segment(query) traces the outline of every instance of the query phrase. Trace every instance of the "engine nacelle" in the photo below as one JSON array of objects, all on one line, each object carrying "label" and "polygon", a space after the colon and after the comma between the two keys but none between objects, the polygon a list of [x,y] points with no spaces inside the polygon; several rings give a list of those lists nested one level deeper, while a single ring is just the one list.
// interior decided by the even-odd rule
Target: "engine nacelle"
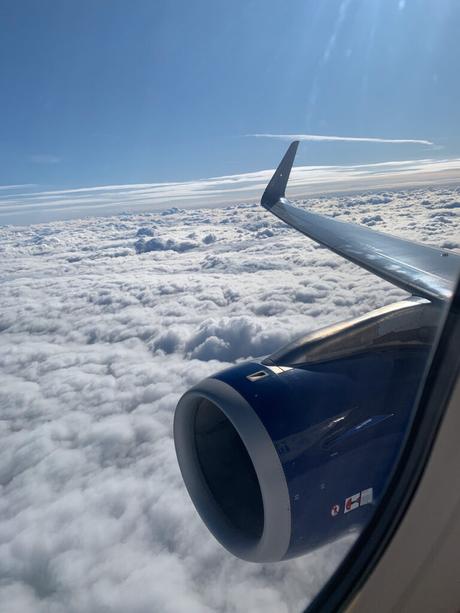
[{"label": "engine nacelle", "polygon": [[245,560],[259,562],[277,561],[300,555],[361,527],[365,524],[382,492],[402,442],[435,330],[436,308],[422,300],[413,300],[386,307],[350,322],[331,327],[299,340],[262,362],[251,361],[239,364],[204,380],[183,395],[177,406],[174,423],[174,436],[178,461],[188,491],[201,517],[217,540],[233,554]]}]

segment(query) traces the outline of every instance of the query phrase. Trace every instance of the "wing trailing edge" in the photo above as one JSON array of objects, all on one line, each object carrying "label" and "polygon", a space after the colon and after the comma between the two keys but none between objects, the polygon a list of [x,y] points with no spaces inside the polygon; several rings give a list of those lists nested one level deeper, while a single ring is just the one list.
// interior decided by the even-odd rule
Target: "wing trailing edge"
[{"label": "wing trailing edge", "polygon": [[292,227],[341,256],[414,295],[434,300],[448,300],[452,295],[453,290],[460,274],[460,255],[452,251],[428,246],[373,230],[367,227],[341,221],[311,212],[293,205],[285,196],[285,191],[299,142],[295,140],[289,147],[263,194],[261,201],[263,207]]}]

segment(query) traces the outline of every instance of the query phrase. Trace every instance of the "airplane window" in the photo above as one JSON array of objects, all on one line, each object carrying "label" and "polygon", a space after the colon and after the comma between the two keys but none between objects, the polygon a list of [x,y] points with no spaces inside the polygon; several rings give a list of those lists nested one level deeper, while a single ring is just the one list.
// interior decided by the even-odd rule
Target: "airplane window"
[{"label": "airplane window", "polygon": [[44,2],[4,0],[0,9],[1,116],[0,165],[0,611],[15,613],[171,612],[180,613],[331,611],[331,593],[352,595],[358,565],[375,558],[370,529],[391,525],[381,505],[394,509],[399,474],[417,439],[430,451],[433,440],[420,426],[424,409],[434,418],[441,407],[423,404],[454,307],[460,268],[460,104],[459,3],[454,0],[378,0],[185,2],[115,1]]}]

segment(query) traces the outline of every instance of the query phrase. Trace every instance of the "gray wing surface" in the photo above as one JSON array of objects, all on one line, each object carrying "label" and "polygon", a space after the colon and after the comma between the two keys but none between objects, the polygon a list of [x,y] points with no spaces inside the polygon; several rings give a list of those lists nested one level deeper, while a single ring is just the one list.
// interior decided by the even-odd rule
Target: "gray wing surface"
[{"label": "gray wing surface", "polygon": [[433,300],[448,300],[452,295],[453,289],[460,273],[460,255],[452,251],[420,244],[377,231],[352,223],[344,222],[298,208],[285,198],[285,190],[298,145],[298,140],[291,144],[263,194],[261,202],[262,206],[282,220],[305,235],[336,253],[412,294]]}]

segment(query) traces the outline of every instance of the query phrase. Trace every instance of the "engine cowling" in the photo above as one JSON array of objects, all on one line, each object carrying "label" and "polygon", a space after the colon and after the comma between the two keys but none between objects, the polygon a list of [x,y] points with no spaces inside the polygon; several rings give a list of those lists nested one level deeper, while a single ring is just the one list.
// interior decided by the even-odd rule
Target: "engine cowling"
[{"label": "engine cowling", "polygon": [[365,525],[382,492],[404,436],[435,329],[432,305],[413,302],[397,309],[377,311],[363,318],[324,330],[299,340],[262,362],[250,361],[236,365],[202,381],[184,394],[178,403],[174,421],[174,436],[177,456],[186,487],[201,517],[217,540],[233,554],[248,561],[261,562],[278,561],[300,555]]}]

